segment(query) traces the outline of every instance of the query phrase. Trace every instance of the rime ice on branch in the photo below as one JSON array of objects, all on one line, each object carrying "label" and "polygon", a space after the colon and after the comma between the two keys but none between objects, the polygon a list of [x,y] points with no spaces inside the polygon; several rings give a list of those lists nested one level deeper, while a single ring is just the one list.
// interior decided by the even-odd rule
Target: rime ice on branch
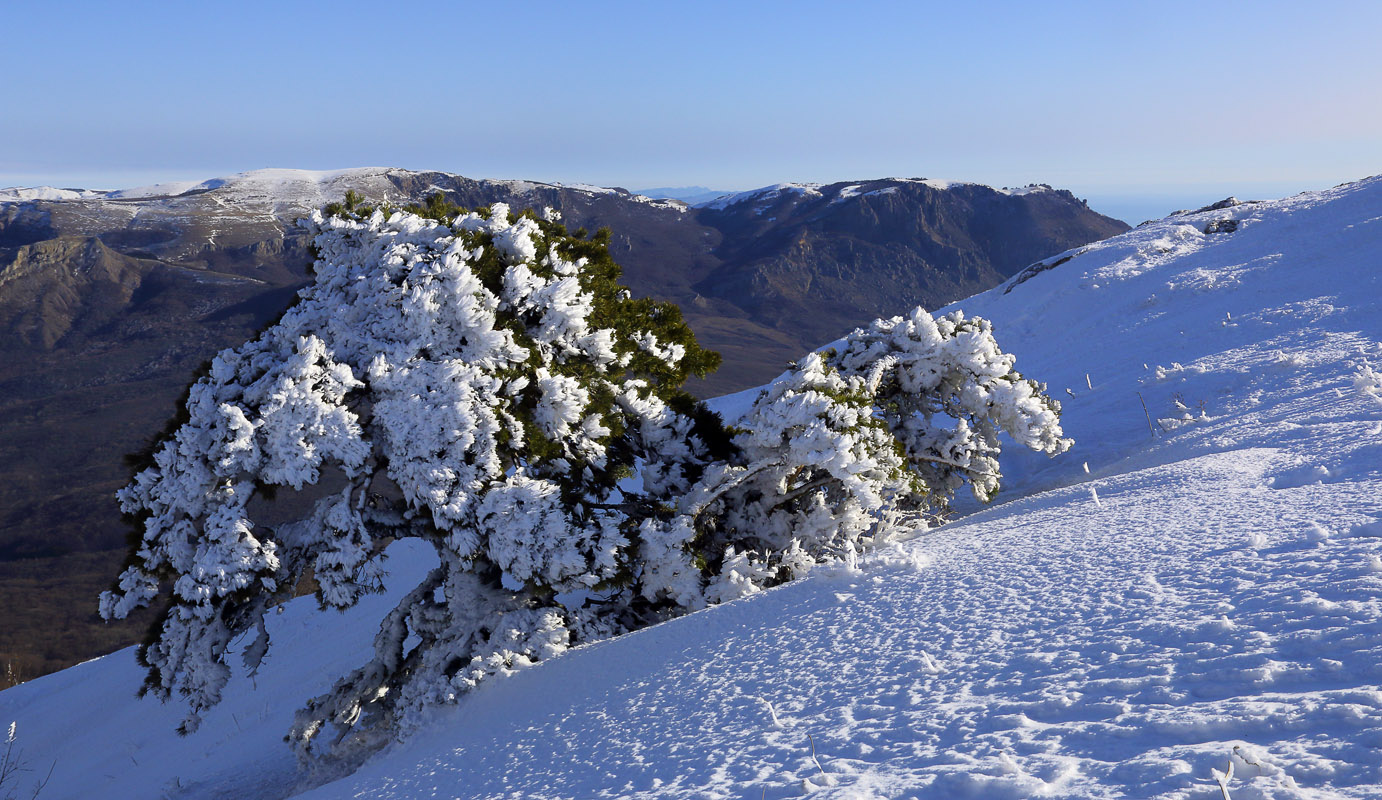
[{"label": "rime ice on branch", "polygon": [[[103,617],[123,617],[170,584],[173,604],[141,652],[147,689],[164,698],[177,691],[191,703],[188,730],[219,697],[230,673],[226,657],[231,641],[253,632],[243,657],[253,671],[269,648],[263,615],[311,575],[323,607],[345,608],[381,584],[383,546],[394,538],[419,537],[435,547],[439,565],[382,620],[371,659],[301,711],[291,737],[303,751],[350,759],[408,728],[428,706],[453,700],[487,676],[552,656],[577,642],[603,638],[770,586],[938,517],[965,481],[985,501],[998,490],[998,431],[1052,455],[1063,450],[1056,403],[1015,371],[984,320],[931,316],[920,310],[853,333],[841,351],[809,356],[763,394],[733,432],[679,388],[687,376],[713,370],[719,357],[698,347],[675,305],[630,297],[605,246],[607,235],[571,237],[552,215],[512,214],[504,205],[465,214],[436,198],[417,214],[346,207],[330,218],[315,214],[316,278],[281,320],[245,346],[221,353],[189,392],[185,421],[156,447],[150,462],[119,495],[123,510],[138,519],[141,537],[116,588],[101,597]],[[296,522],[268,527],[252,516],[291,497],[309,510]]]}]

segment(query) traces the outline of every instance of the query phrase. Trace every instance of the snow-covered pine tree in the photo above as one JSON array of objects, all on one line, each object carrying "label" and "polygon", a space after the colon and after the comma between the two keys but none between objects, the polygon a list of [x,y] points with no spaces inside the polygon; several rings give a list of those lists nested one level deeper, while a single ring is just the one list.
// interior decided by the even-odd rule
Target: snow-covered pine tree
[{"label": "snow-covered pine tree", "polygon": [[[141,652],[149,690],[162,697],[181,691],[192,706],[186,729],[196,728],[198,713],[216,702],[229,675],[226,647],[252,629],[259,639],[245,650],[252,670],[267,651],[264,612],[288,597],[310,571],[322,606],[345,608],[379,585],[385,542],[418,536],[435,546],[440,564],[385,620],[370,661],[304,710],[294,735],[305,746],[326,723],[384,732],[417,708],[448,699],[485,675],[628,625],[597,606],[569,609],[553,598],[630,584],[637,521],[687,490],[713,455],[696,427],[714,422],[679,387],[689,374],[706,374],[719,358],[698,346],[675,305],[630,297],[606,248],[607,232],[587,239],[569,235],[554,218],[511,214],[507,206],[460,214],[437,202],[425,209],[445,222],[410,213],[337,207],[338,216],[315,215],[316,279],[277,323],[246,345],[221,353],[189,391],[183,423],[156,447],[150,464],[118,495],[124,510],[138,519],[141,537],[115,589],[101,596],[102,616],[121,617],[172,584],[172,605]],[[282,486],[315,500],[302,520],[270,529],[254,521],[262,496]],[[621,494],[619,480],[636,476],[638,495]]]},{"label": "snow-covered pine tree", "polygon": [[[247,344],[219,355],[189,391],[184,414],[119,498],[140,529],[128,567],[100,602],[103,617],[122,617],[171,585],[172,604],[140,652],[148,690],[164,698],[180,691],[192,705],[187,730],[218,699],[230,673],[226,652],[233,640],[254,635],[242,652],[255,670],[270,646],[263,615],[312,575],[323,607],[346,608],[381,584],[383,547],[394,539],[416,537],[435,548],[438,566],[382,620],[370,660],[302,709],[290,738],[305,752],[350,760],[408,727],[424,708],[451,700],[489,675],[786,580],[936,518],[965,481],[986,501],[998,488],[998,431],[1052,455],[1063,450],[1057,404],[1015,371],[984,320],[914,312],[853,333],[840,350],[810,355],[763,394],[733,432],[679,389],[686,376],[712,370],[719,358],[698,346],[674,305],[630,298],[606,249],[607,235],[569,235],[552,215],[511,214],[506,206],[463,213],[438,198],[411,213],[363,209],[353,196],[329,217],[315,214],[316,278],[279,322]],[[253,520],[285,486],[307,512],[294,522],[269,527]]]}]

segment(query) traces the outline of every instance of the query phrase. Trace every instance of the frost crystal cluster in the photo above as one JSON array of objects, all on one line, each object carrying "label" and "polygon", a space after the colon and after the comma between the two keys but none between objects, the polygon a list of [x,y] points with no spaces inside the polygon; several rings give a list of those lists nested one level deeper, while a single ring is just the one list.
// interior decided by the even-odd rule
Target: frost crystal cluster
[{"label": "frost crystal cluster", "polygon": [[187,729],[218,699],[229,677],[228,650],[237,639],[251,671],[270,649],[263,616],[274,606],[310,588],[323,607],[346,608],[382,584],[384,547],[396,538],[419,537],[436,549],[438,564],[382,621],[371,659],[301,710],[290,738],[305,752],[351,759],[409,728],[427,707],[453,700],[487,677],[554,655],[578,642],[604,638],[784,581],[943,515],[947,501],[966,481],[984,501],[998,491],[998,432],[1053,455],[1064,450],[1056,403],[1015,371],[984,320],[914,312],[855,332],[839,350],[809,356],[763,394],[733,430],[680,389],[686,377],[714,369],[719,357],[698,347],[675,305],[630,297],[605,246],[609,235],[569,234],[553,215],[513,214],[505,205],[464,213],[437,197],[425,207],[389,213],[349,204],[313,218],[317,277],[279,321],[251,342],[220,354],[190,390],[183,414],[118,498],[140,534],[116,588],[101,596],[101,615],[118,619],[170,588],[172,604],[141,650],[149,692],[184,695],[192,706]]}]

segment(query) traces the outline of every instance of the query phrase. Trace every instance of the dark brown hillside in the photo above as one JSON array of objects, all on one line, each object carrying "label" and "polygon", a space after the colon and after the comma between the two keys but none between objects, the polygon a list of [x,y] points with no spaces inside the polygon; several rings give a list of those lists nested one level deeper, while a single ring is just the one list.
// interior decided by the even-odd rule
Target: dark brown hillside
[{"label": "dark brown hillside", "polygon": [[792,333],[797,340],[827,342],[870,318],[896,314],[915,304],[935,308],[999,283],[1030,263],[1030,253],[1040,251],[1054,253],[1127,230],[1120,222],[1093,213],[1069,193],[1042,189],[1017,195],[967,183],[943,189],[918,181],[883,180],[778,191],[703,212],[701,219],[722,231],[725,243],[716,251],[723,265],[695,285],[698,290],[711,297],[732,298],[757,321]]}]

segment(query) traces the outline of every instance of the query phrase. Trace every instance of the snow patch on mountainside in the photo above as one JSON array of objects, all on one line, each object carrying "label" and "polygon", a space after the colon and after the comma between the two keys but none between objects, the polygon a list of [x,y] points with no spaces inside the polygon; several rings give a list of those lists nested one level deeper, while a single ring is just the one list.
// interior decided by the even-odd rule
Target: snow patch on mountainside
[{"label": "snow patch on mountainside", "polygon": [[0,202],[52,201],[79,200],[97,198],[109,194],[101,191],[86,189],[70,189],[41,186],[39,187],[16,187],[0,188]]},{"label": "snow patch on mountainside", "polygon": [[1044,184],[1032,184],[1022,187],[1004,187],[996,190],[1001,193],[1012,196],[1022,196],[1046,192],[1054,191],[1051,186]]},{"label": "snow patch on mountainside", "polygon": [[195,189],[202,189],[213,188],[207,185],[212,181],[178,181],[167,182],[107,192],[106,199],[121,200],[139,200],[155,198],[180,196]]},{"label": "snow patch on mountainside", "polygon": [[720,210],[744,202],[753,201],[757,204],[765,204],[773,201],[783,194],[798,194],[808,197],[820,195],[821,184],[797,183],[781,183],[761,188],[735,193],[702,203],[697,206]]},{"label": "snow patch on mountainside", "polygon": [[831,201],[831,205],[841,203],[854,198],[864,196],[879,196],[893,194],[898,193],[898,186],[888,186],[883,188],[866,191],[861,191],[861,185],[855,184],[841,188],[835,197]]},{"label": "snow patch on mountainside", "polygon": [[[1232,205],[1173,217],[1071,252],[957,307],[994,320],[996,337],[1023,373],[1049,383],[1076,449],[1056,459],[1004,452],[1005,491],[997,504],[850,565],[611,641],[586,646],[492,682],[436,715],[428,728],[347,777],[307,792],[307,797],[630,798],[949,798],[953,797],[1362,798],[1382,795],[1382,380],[1382,178],[1269,203]],[[288,603],[275,618],[270,658],[254,681],[240,673],[193,737],[172,733],[184,710],[131,696],[141,676],[128,650],[0,693],[0,725],[17,721],[17,746],[40,773],[57,762],[44,797],[282,797],[309,784],[281,740],[295,707],[366,656],[374,622],[398,599],[386,594],[342,615],[318,612],[310,598]],[[390,592],[412,586],[434,556],[420,549],[394,548]],[[715,401],[729,418],[753,401],[752,390]]]}]

